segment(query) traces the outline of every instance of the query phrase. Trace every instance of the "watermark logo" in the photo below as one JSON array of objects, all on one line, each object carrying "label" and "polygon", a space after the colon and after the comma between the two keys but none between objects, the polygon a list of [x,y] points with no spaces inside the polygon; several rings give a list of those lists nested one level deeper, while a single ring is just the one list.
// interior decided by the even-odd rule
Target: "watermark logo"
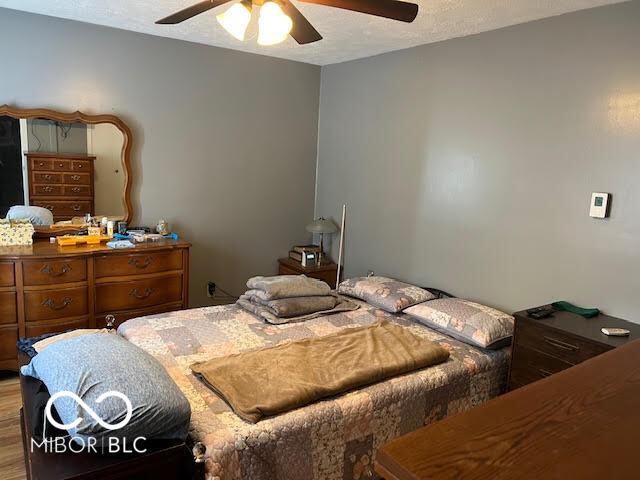
[{"label": "watermark logo", "polygon": [[124,428],[130,422],[133,412],[132,401],[124,394],[117,391],[109,391],[102,394],[95,400],[98,405],[108,398],[115,397],[123,401],[126,407],[126,415],[122,420],[114,424],[109,423],[103,419],[75,393],[68,391],[60,391],[51,396],[47,402],[44,413],[45,419],[42,442],[38,443],[35,439],[31,438],[31,450],[44,448],[45,452],[58,453],[70,452],[75,453],[97,453],[98,451],[112,453],[145,453],[146,449],[138,445],[145,441],[146,437],[138,437],[128,442],[126,437],[114,436],[102,436],[99,442],[97,437],[86,436],[80,437],[74,436],[72,441],[68,441],[68,437],[55,437],[47,438],[46,433],[47,422],[60,430],[66,430],[75,429],[83,423],[84,417],[80,416],[67,424],[58,422],[52,413],[52,408],[55,401],[64,397],[70,398],[74,401],[105,430],[114,431]]}]

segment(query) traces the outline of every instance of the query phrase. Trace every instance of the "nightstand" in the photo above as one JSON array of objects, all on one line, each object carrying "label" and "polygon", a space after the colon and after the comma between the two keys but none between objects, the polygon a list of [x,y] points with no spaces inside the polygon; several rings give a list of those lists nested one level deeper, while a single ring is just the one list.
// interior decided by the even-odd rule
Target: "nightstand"
[{"label": "nightstand", "polygon": [[[640,325],[602,314],[596,317],[588,318],[564,311],[554,311],[553,316],[538,320],[531,318],[526,311],[515,312],[515,326],[509,382],[509,390],[515,389],[571,367],[602,353],[640,338]],[[604,335],[600,330],[604,327],[625,328],[632,333],[627,337],[613,337]]]},{"label": "nightstand", "polygon": [[298,275],[303,274],[309,277],[318,279],[326,282],[332,289],[336,289],[337,264],[333,263],[324,264],[317,266],[304,267],[298,262],[289,258],[282,258],[278,260],[279,266],[279,275]]}]

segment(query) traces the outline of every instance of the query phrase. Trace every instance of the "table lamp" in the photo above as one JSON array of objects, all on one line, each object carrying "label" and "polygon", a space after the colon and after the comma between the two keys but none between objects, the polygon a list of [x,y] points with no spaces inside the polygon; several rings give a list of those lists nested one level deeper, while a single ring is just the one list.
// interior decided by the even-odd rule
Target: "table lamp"
[{"label": "table lamp", "polygon": [[331,234],[337,232],[338,228],[333,221],[321,217],[306,226],[306,230],[311,233],[320,234],[320,253],[318,257],[317,263],[319,266],[322,262],[324,254],[323,241],[324,234]]}]

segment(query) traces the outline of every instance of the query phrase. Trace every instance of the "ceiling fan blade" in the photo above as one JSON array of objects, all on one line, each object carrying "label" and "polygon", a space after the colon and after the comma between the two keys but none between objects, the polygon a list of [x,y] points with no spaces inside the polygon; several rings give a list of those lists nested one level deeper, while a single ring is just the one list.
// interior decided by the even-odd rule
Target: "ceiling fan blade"
[{"label": "ceiling fan blade", "polygon": [[418,11],[418,5],[416,4],[394,0],[299,0],[308,3],[319,4],[368,14],[410,23],[416,18]]},{"label": "ceiling fan blade", "polygon": [[298,44],[309,44],[320,40],[323,38],[313,26],[289,0],[284,0],[282,5],[284,12],[293,20],[293,26],[290,35],[296,40]]},{"label": "ceiling fan blade", "polygon": [[177,24],[182,22],[207,11],[225,3],[227,3],[232,0],[205,0],[166,17],[155,22],[157,24]]}]

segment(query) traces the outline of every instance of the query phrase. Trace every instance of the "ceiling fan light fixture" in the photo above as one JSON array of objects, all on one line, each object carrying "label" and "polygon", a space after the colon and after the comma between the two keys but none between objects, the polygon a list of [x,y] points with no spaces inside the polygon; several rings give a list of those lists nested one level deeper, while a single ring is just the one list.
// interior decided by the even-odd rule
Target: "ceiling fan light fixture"
[{"label": "ceiling fan light fixture", "polygon": [[293,23],[290,17],[286,15],[278,4],[272,1],[267,1],[262,6],[260,10],[258,40],[258,44],[263,46],[274,45],[283,42],[287,37],[291,31]]},{"label": "ceiling fan light fixture", "polygon": [[251,3],[248,7],[243,1],[235,4],[224,12],[216,16],[217,20],[226,31],[238,40],[243,41],[245,38],[246,31],[251,19]]}]

